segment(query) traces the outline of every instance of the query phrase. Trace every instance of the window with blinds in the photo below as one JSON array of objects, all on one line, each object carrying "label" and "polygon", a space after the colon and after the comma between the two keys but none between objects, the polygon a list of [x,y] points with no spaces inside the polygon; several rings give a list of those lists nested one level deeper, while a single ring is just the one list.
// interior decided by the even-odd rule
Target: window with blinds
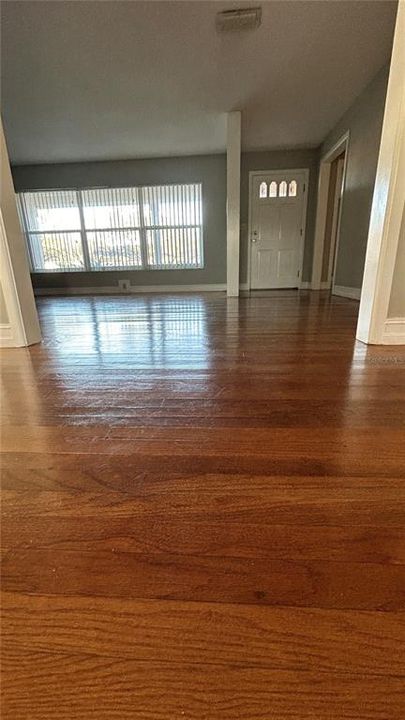
[{"label": "window with blinds", "polygon": [[203,267],[202,184],[183,184],[145,187],[26,192],[18,194],[18,202],[21,221],[25,234],[33,271],[39,272],[76,271],[124,269],[190,269]]}]

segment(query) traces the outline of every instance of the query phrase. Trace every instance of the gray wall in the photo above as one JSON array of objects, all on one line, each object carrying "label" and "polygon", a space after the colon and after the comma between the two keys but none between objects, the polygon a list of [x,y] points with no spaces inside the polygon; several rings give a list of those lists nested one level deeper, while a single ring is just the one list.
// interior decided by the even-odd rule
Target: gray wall
[{"label": "gray wall", "polygon": [[12,171],[16,191],[78,187],[110,186],[115,187],[170,183],[202,182],[204,217],[204,268],[193,270],[103,271],[76,273],[36,273],[32,275],[34,288],[93,287],[116,286],[119,278],[128,277],[133,285],[166,285],[226,283],[226,155],[206,155],[176,158],[137,160],[26,166],[13,166]]},{"label": "gray wall", "polygon": [[[116,161],[26,166],[14,166],[12,170],[16,191],[77,187],[110,186],[114,187],[135,185],[201,181],[203,185],[205,268],[198,270],[186,270],[110,271],[75,273],[36,273],[32,275],[34,288],[95,287],[109,287],[117,285],[124,272],[134,286],[150,285],[215,284],[226,282],[226,155],[204,155],[188,157],[125,161]],[[241,282],[247,282],[247,255],[249,247],[247,234],[249,199],[249,171],[254,170],[266,170],[290,168],[308,168],[310,172],[307,221],[303,279],[308,281],[311,274],[318,166],[318,150],[292,150],[288,151],[249,152],[241,154]]]},{"label": "gray wall", "polygon": [[383,117],[389,68],[385,66],[375,77],[340,120],[326,138],[321,149],[321,157],[330,150],[336,142],[346,131],[350,132],[345,189],[342,208],[340,235],[336,266],[335,283],[343,286],[361,288],[362,282],[370,215]]},{"label": "gray wall", "polygon": [[307,150],[298,150],[247,152],[242,154],[241,165],[241,232],[240,279],[241,283],[247,282],[247,264],[249,248],[248,227],[249,203],[249,172],[257,170],[299,169],[304,168],[309,170],[309,181],[308,202],[303,270],[302,280],[311,280],[311,274],[315,219],[319,154],[317,149]]}]

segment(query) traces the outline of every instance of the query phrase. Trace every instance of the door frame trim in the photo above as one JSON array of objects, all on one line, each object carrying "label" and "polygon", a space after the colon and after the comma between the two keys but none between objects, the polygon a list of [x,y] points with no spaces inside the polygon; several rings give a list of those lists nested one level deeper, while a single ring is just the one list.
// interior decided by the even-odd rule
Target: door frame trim
[{"label": "door frame trim", "polygon": [[252,190],[254,176],[266,175],[270,176],[282,173],[300,173],[304,175],[305,189],[305,196],[303,204],[301,221],[303,232],[301,239],[300,247],[299,280],[296,287],[299,289],[305,284],[302,278],[306,232],[306,224],[309,190],[309,182],[310,172],[309,168],[285,168],[275,169],[273,168],[269,170],[259,170],[249,171],[249,206],[248,227],[247,250],[247,290],[251,290],[251,245],[252,203],[253,195]]},{"label": "door frame trim", "polygon": [[336,266],[338,243],[338,239],[340,234],[341,208],[343,201],[343,187],[345,172],[345,158],[341,162],[341,171],[340,182],[338,185],[339,175],[339,161],[337,157],[338,163],[336,173],[336,184],[334,192],[333,205],[333,214],[331,230],[331,240],[330,244],[327,277],[326,281],[328,289],[332,287],[332,283],[336,289],[337,286],[334,281]]},{"label": "door frame trim", "polygon": [[[318,189],[315,228],[313,256],[311,288],[314,290],[320,290],[322,286],[321,280],[326,227],[331,165],[334,160],[343,152],[345,152],[342,187],[342,197],[340,205],[338,221],[338,233],[335,243],[335,263],[333,275],[335,275],[336,265],[338,256],[340,236],[342,211],[345,197],[347,169],[349,156],[350,142],[350,132],[348,129],[344,134],[340,136],[331,148],[321,157],[319,167]],[[332,294],[335,283],[333,276],[331,284],[327,279],[325,287],[332,287]]]}]

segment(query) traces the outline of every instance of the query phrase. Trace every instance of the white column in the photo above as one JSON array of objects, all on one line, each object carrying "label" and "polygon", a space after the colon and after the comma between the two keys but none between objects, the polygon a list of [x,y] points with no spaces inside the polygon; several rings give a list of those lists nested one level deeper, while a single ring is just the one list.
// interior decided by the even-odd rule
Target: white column
[{"label": "white column", "polygon": [[41,337],[40,329],[32,286],[26,248],[18,217],[15,195],[4,134],[2,125],[0,122],[1,164],[0,209],[0,280],[2,308],[0,314],[0,345],[7,347],[17,347],[29,345],[40,341]]},{"label": "white column", "polygon": [[387,318],[405,198],[405,0],[400,0],[398,8],[380,147],[371,213],[363,282],[356,337],[365,343],[378,344],[390,341],[385,336],[385,327]]},{"label": "white column", "polygon": [[240,176],[241,154],[241,111],[229,112],[227,118],[227,296],[236,298],[239,294],[239,266],[240,244]]}]

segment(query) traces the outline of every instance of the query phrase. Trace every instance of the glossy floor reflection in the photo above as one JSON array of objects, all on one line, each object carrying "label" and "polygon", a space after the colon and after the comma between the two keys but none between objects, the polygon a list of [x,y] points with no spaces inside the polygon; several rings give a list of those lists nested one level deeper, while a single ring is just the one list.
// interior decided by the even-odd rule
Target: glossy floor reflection
[{"label": "glossy floor reflection", "polygon": [[55,359],[66,366],[74,361],[81,366],[99,360],[101,365],[129,365],[135,368],[186,368],[195,369],[208,367],[209,363],[206,304],[201,296],[180,298],[170,297],[164,302],[152,295],[136,298],[125,298],[115,301],[110,298],[96,298],[88,297],[72,300],[60,299],[47,305],[45,300],[40,306],[46,329],[45,342]]},{"label": "glossy floor reflection", "polygon": [[3,717],[7,720],[109,720],[189,718],[193,720],[348,720],[404,720],[405,626],[405,348],[369,348],[354,340],[358,303],[321,293],[283,292],[227,300],[222,294],[43,298],[38,303],[44,341],[28,349],[2,351],[2,463]]}]

